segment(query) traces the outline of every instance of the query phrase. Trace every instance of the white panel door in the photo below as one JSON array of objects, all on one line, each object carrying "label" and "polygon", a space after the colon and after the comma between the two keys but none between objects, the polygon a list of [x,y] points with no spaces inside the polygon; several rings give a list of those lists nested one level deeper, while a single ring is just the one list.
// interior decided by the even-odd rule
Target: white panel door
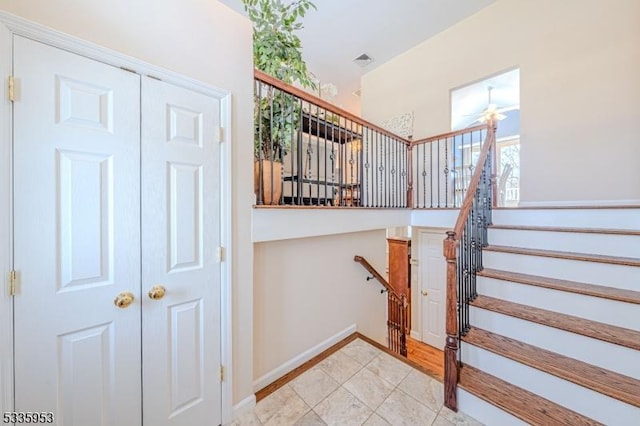
[{"label": "white panel door", "polygon": [[446,337],[445,322],[446,270],[446,263],[443,253],[443,242],[445,235],[441,232],[431,232],[419,231],[420,272],[421,322],[422,341],[443,351]]},{"label": "white panel door", "polygon": [[[14,71],[18,88],[14,111],[14,157],[15,266],[21,284],[15,299],[15,410],[20,411],[42,411],[55,413],[55,424],[69,426],[107,425],[132,426],[141,424],[140,268],[139,109],[140,79],[137,75],[15,35],[14,42]],[[127,308],[117,308],[113,299],[121,292],[131,292],[136,300]]]},{"label": "white panel door", "polygon": [[[219,144],[217,138],[220,117],[219,100],[143,76],[142,87],[142,202],[143,366],[143,394],[144,422],[146,426],[183,425],[217,425],[221,423],[220,341],[220,268],[215,254],[220,241],[220,178]],[[166,291],[163,297],[153,300],[148,292],[154,287]]]}]

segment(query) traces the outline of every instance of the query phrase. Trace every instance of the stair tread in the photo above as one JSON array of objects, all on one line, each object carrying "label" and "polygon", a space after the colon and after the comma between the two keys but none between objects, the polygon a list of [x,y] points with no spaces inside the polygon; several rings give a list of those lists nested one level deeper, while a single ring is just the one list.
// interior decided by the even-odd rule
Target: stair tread
[{"label": "stair tread", "polygon": [[563,291],[592,296],[636,304],[640,304],[640,292],[636,291],[605,286],[558,279],[495,269],[486,268],[478,272],[478,276],[503,280]]},{"label": "stair tread", "polygon": [[640,236],[640,230],[615,228],[585,228],[569,227],[547,226],[512,225],[507,225],[493,224],[488,227],[493,229],[516,230],[540,231],[557,232],[567,232],[580,233],[599,234],[622,235]]},{"label": "stair tread", "polygon": [[470,331],[463,337],[463,341],[521,363],[564,379],[632,405],[640,407],[640,380],[611,371],[577,360],[513,339],[478,328],[472,327]]},{"label": "stair tread", "polygon": [[535,394],[506,382],[494,376],[488,374],[468,365],[464,365],[460,370],[459,386],[478,397],[496,406],[522,420],[533,425],[549,425],[553,424],[580,425],[600,425],[600,423],[552,402]]},{"label": "stair tread", "polygon": [[637,350],[640,350],[640,332],[625,328],[597,322],[582,318],[506,301],[483,295],[479,295],[474,301],[470,302],[471,306],[477,307],[563,330]]},{"label": "stair tread", "polygon": [[496,245],[490,245],[482,249],[486,251],[501,252],[536,256],[557,258],[604,263],[632,266],[636,266],[640,267],[640,259],[637,258],[581,253],[549,250],[517,247]]}]

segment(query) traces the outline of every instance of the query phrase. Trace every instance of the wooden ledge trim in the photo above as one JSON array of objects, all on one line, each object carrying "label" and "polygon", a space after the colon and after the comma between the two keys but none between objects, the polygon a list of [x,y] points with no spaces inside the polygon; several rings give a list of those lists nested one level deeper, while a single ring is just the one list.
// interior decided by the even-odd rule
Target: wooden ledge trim
[{"label": "wooden ledge trim", "polygon": [[612,206],[600,205],[593,205],[589,206],[530,206],[508,207],[495,207],[494,210],[580,210],[603,209],[640,209],[640,205],[616,205]]},{"label": "wooden ledge trim", "polygon": [[483,372],[469,365],[464,365],[460,370],[460,379],[459,386],[478,397],[528,423],[535,425],[602,425],[597,422],[530,392],[506,382],[496,377]]},{"label": "wooden ledge trim", "polygon": [[557,227],[549,226],[531,226],[509,225],[490,225],[489,229],[510,230],[537,231],[548,232],[580,233],[591,234],[623,235],[640,236],[640,230],[628,229],[588,228]]},{"label": "wooden ledge trim", "polygon": [[535,256],[555,258],[611,264],[640,267],[640,259],[636,258],[612,256],[592,254],[558,251],[538,249],[514,247],[508,246],[491,245],[484,248],[483,251],[487,251],[507,253]]},{"label": "wooden ledge trim", "polygon": [[476,307],[547,326],[629,348],[640,351],[640,335],[639,331],[597,322],[578,317],[555,312],[480,295],[470,305]]},{"label": "wooden ledge trim", "polygon": [[607,286],[584,283],[519,273],[486,268],[477,273],[478,276],[530,285],[545,288],[612,300],[629,303],[640,304],[640,292]]},{"label": "wooden ledge trim", "polygon": [[640,408],[640,380],[611,371],[574,359],[513,339],[478,328],[472,328],[462,340],[467,343],[484,349],[528,366],[548,373],[563,379]]}]

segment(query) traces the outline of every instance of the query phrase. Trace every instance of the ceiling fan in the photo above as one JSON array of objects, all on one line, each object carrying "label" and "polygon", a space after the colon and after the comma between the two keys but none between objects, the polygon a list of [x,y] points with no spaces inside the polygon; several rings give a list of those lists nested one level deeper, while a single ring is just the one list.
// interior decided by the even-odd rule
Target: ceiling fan
[{"label": "ceiling fan", "polygon": [[488,86],[488,102],[487,106],[483,111],[476,115],[477,117],[475,121],[483,123],[488,121],[492,119],[498,121],[505,119],[506,115],[502,114],[502,113],[518,108],[516,107],[499,108],[496,104],[492,103],[491,97],[491,93],[493,89],[493,86]]}]

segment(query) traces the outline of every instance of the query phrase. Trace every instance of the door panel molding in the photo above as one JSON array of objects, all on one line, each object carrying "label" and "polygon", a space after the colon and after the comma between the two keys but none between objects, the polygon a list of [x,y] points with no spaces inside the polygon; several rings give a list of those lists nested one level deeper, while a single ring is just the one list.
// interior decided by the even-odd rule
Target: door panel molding
[{"label": "door panel molding", "polygon": [[[12,181],[12,108],[8,98],[6,81],[12,70],[12,35],[19,35],[111,65],[163,80],[168,83],[214,97],[220,101],[220,122],[224,129],[232,129],[230,92],[164,68],[133,58],[121,53],[58,31],[5,12],[0,11],[0,94],[0,273],[3,286],[0,293],[0,405],[3,411],[13,411],[13,301],[9,294],[6,275],[13,265],[12,243],[13,239]],[[221,264],[220,312],[221,318],[221,361],[225,368],[225,378],[222,384],[222,423],[229,423],[232,419],[233,390],[232,341],[232,228],[233,223],[232,206],[232,167],[231,132],[227,130],[220,151],[220,210],[221,244],[224,248],[224,258]]]}]

